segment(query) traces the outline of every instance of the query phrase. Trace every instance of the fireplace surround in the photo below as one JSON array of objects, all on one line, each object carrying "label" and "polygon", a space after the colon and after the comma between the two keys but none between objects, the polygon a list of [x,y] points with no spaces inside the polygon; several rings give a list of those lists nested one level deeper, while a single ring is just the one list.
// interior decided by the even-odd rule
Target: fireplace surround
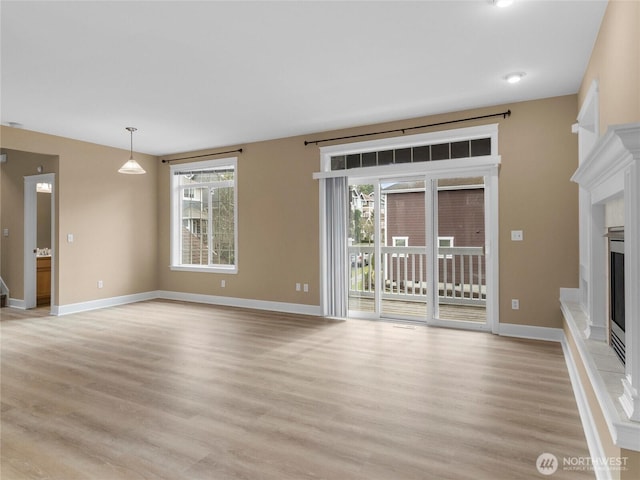
[{"label": "fireplace surround", "polygon": [[584,300],[580,302],[586,319],[586,327],[583,333],[586,340],[607,345],[609,288],[606,280],[609,260],[606,211],[608,206],[615,204],[621,205],[623,210],[624,241],[622,249],[624,272],[624,291],[623,307],[617,307],[624,310],[625,365],[622,381],[622,392],[618,398],[627,420],[633,423],[640,422],[640,173],[640,123],[611,126],[606,133],[598,139],[573,175],[572,180],[580,185],[581,199],[585,199],[586,215],[586,228],[581,228],[581,244],[586,246],[586,265],[581,265],[581,275],[580,292],[575,296]]}]

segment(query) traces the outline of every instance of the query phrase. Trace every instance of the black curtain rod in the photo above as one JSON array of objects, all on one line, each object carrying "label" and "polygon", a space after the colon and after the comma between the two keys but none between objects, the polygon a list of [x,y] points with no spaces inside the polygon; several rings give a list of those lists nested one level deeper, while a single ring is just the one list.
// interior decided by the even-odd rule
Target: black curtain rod
[{"label": "black curtain rod", "polygon": [[175,161],[205,157],[217,155],[221,155],[231,153],[242,153],[243,149],[241,148],[239,149],[221,152],[206,154],[199,155],[186,157],[182,157],[173,159],[164,159],[163,158],[162,163],[169,163]]},{"label": "black curtain rod", "polygon": [[406,131],[431,127],[457,123],[469,121],[489,118],[501,116],[504,118],[511,116],[511,111],[510,109],[506,111],[498,113],[472,117],[429,124],[383,131],[345,136],[318,140],[308,141],[304,142],[305,146],[312,144],[316,144],[338,140],[342,140],[368,136],[384,134],[401,132],[404,134]]}]

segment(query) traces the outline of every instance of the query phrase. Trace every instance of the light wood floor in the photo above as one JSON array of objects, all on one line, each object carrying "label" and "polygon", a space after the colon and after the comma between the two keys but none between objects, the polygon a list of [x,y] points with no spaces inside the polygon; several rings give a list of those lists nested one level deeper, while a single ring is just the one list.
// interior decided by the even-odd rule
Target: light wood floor
[{"label": "light wood floor", "polygon": [[309,317],[161,301],[153,301],[60,317],[1,309],[1,479],[116,479],[332,479],[341,480],[595,478],[591,473],[559,471],[551,477],[540,477],[534,463],[543,451],[562,457],[589,456],[560,344],[512,339],[483,333],[357,320],[335,321]]}]

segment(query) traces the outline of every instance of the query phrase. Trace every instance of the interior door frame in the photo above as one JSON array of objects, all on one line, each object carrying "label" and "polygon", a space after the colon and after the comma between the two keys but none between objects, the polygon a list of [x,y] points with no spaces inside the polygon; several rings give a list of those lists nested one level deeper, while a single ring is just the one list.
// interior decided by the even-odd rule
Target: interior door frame
[{"label": "interior door frame", "polygon": [[[499,317],[498,206],[498,175],[501,159],[498,153],[498,124],[486,125],[436,132],[330,146],[320,148],[320,171],[312,176],[319,180],[336,177],[363,178],[388,178],[424,175],[426,179],[466,176],[483,176],[485,180],[485,211],[486,233],[485,250],[487,297],[487,321],[480,329],[498,333]],[[356,168],[341,170],[331,170],[331,157],[336,156],[369,152],[467,140],[491,137],[491,154],[485,156]],[[327,261],[324,235],[321,235],[321,276],[320,280],[321,298],[325,299],[330,297],[325,265]],[[323,200],[324,188],[320,187],[320,231],[325,233],[328,220]],[[465,324],[457,325],[435,319],[429,314],[427,324],[451,327],[474,328]],[[435,301],[437,294],[432,287],[427,300]],[[326,305],[324,300],[321,304],[321,313],[325,314]],[[437,254],[434,244],[431,255]],[[433,232],[427,238],[433,237]]]},{"label": "interior door frame", "polygon": [[56,286],[55,280],[56,256],[56,237],[55,206],[56,202],[55,173],[24,176],[24,301],[24,309],[36,308],[37,302],[37,292],[36,288],[37,276],[37,264],[36,255],[34,251],[37,247],[37,183],[51,183],[51,308],[54,309]]}]

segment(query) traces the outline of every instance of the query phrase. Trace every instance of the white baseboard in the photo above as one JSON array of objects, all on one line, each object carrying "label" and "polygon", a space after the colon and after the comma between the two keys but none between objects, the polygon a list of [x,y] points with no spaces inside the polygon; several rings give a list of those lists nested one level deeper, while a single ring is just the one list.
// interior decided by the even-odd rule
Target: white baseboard
[{"label": "white baseboard", "polygon": [[158,298],[158,292],[153,291],[136,294],[127,295],[83,302],[72,304],[56,306],[52,306],[52,314],[59,316],[93,310],[121,305],[143,301]]},{"label": "white baseboard", "polygon": [[556,328],[522,325],[502,323],[499,323],[498,328],[498,334],[504,336],[547,341],[561,342],[564,338],[564,331],[560,328]]},{"label": "white baseboard", "polygon": [[157,297],[164,299],[225,306],[264,310],[314,316],[321,316],[321,310],[319,306],[268,301],[230,297],[219,296],[168,291],[159,291]]},{"label": "white baseboard", "polygon": [[[163,299],[199,303],[255,309],[314,316],[320,316],[320,306],[307,305],[249,299],[167,291],[151,291],[142,293],[108,298],[52,307],[52,314],[59,316],[132,303],[160,298]],[[20,300],[23,309],[25,303]],[[10,306],[21,307],[17,304]]]},{"label": "white baseboard", "polygon": [[8,298],[7,306],[10,307],[20,309],[26,309],[26,305],[24,300],[22,299],[18,299]]}]

